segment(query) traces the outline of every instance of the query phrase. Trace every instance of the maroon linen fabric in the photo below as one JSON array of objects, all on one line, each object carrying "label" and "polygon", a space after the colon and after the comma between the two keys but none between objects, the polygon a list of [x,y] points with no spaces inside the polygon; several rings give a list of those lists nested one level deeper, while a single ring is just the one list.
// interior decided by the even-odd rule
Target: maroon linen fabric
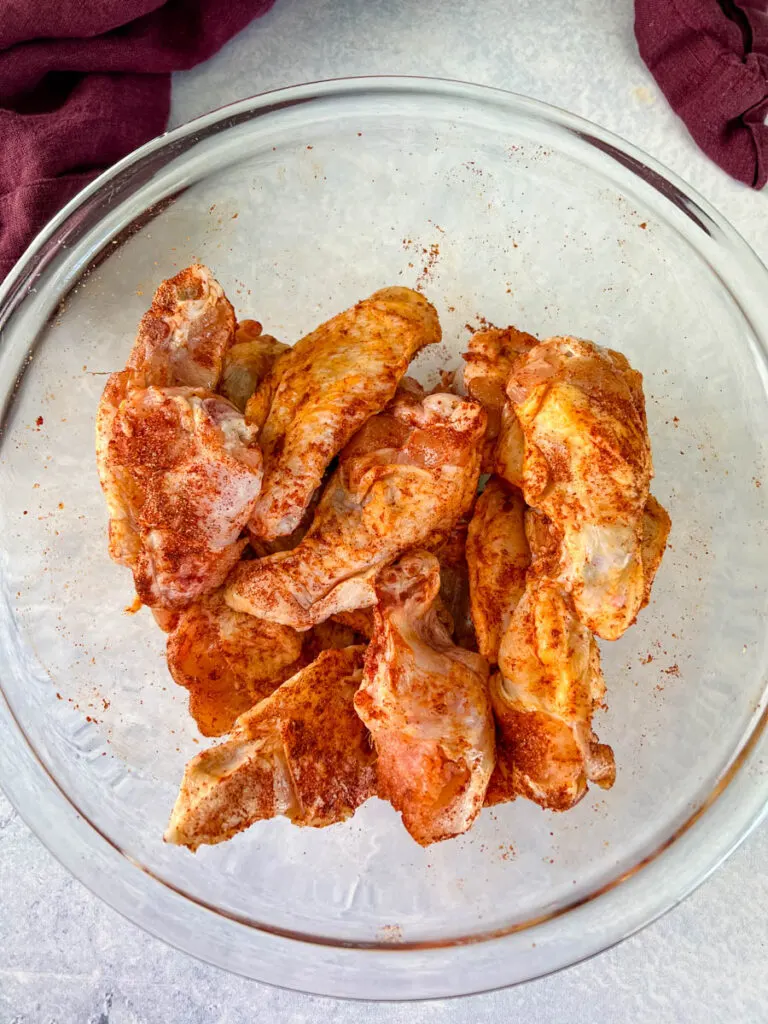
[{"label": "maroon linen fabric", "polygon": [[191,67],[213,55],[226,41],[271,7],[275,0],[63,0],[42,4],[35,0],[0,0],[0,281],[36,233],[57,210],[99,172],[164,130],[170,106],[170,72]]},{"label": "maroon linen fabric", "polygon": [[768,127],[765,122],[768,111],[768,0],[635,0],[635,31],[640,53],[673,109],[679,115],[702,150],[733,177],[755,188],[762,188],[768,180]]}]

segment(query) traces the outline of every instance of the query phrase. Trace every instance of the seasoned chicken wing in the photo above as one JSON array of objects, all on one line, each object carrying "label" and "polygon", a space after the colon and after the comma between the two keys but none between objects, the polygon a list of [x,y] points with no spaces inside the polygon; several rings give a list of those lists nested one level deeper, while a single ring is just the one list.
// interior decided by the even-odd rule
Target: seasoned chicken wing
[{"label": "seasoned chicken wing", "polygon": [[137,594],[143,603],[168,608],[183,607],[220,585],[241,554],[245,541],[238,540],[261,490],[261,458],[254,431],[228,401],[200,388],[129,388],[118,405],[103,416],[97,435],[97,461],[110,513],[109,542],[111,558],[132,568]]},{"label": "seasoned chicken wing", "polygon": [[219,736],[229,731],[237,718],[271,693],[301,667],[302,635],[289,627],[276,624],[234,611],[225,604],[221,590],[217,590],[179,613],[167,640],[167,660],[169,669],[175,681],[189,690],[189,708],[203,736]]},{"label": "seasoned chicken wing", "polygon": [[[488,426],[482,462],[482,471],[487,474],[496,471],[498,438],[505,433],[503,458],[510,443],[505,434],[515,430],[516,423],[513,415],[511,424],[505,421],[506,385],[513,365],[519,356],[527,354],[537,343],[537,338],[510,326],[504,329],[493,328],[473,334],[464,357],[466,364],[463,377],[465,387],[470,397],[483,404],[488,416]],[[522,445],[519,441],[518,448],[522,451]]]},{"label": "seasoned chicken wing", "polygon": [[195,849],[202,844],[214,844],[232,837],[258,820],[285,815],[296,824],[320,827],[347,819],[359,805],[376,793],[375,756],[367,733],[353,706],[353,697],[362,677],[363,647],[349,647],[342,650],[327,650],[239,719],[229,740],[200,753],[188,763],[165,838],[169,842]]},{"label": "seasoned chicken wing", "polygon": [[161,284],[155,293],[151,307],[141,320],[134,346],[126,366],[133,387],[155,386],[162,387],[182,385],[215,390],[221,375],[226,351],[233,343],[235,335],[235,318],[233,308],[209,269],[202,265],[192,265]]},{"label": "seasoned chicken wing", "polygon": [[260,428],[259,440],[266,460],[263,491],[251,521],[252,532],[265,540],[293,532],[333,456],[338,453],[361,425],[389,402],[412,357],[424,346],[440,341],[441,333],[435,309],[424,297],[406,288],[385,288],[319,327],[280,357],[247,406],[247,420]]},{"label": "seasoned chicken wing", "polygon": [[479,405],[452,395],[430,395],[422,400],[408,392],[401,392],[384,413],[370,419],[341,453],[339,465],[324,491],[311,528],[297,548],[238,566],[227,585],[226,600],[233,608],[303,630],[337,613],[367,607],[375,603],[374,577],[378,569],[408,548],[422,544],[434,533],[448,530],[472,506],[479,474],[479,449],[485,429],[485,413]]},{"label": "seasoned chicken wing", "polygon": [[562,537],[557,580],[571,593],[578,618],[591,630],[605,639],[617,639],[634,620],[643,602],[645,590],[641,551],[643,519],[652,471],[641,378],[621,354],[575,338],[553,338],[537,345],[526,357],[516,362],[506,390],[524,435],[523,490],[526,503],[545,514]]},{"label": "seasoned chicken wing", "polygon": [[421,846],[466,832],[480,811],[494,763],[494,728],[487,683],[488,665],[481,656],[453,645],[433,606],[441,585],[438,560],[427,551],[414,551],[380,574],[374,633],[366,655],[363,681],[354,699],[355,708],[371,732],[378,756],[378,794],[401,812],[404,825]]},{"label": "seasoned chicken wing", "polygon": [[208,268],[195,264],[160,285],[141,324],[125,370],[110,375],[100,402],[96,425],[97,464],[110,515],[109,546],[113,559],[132,568],[140,600],[156,607],[182,607],[220,584],[243,550],[238,537],[254,506],[261,484],[261,454],[255,446],[255,433],[228,402],[210,393],[216,387],[235,332],[234,311]]},{"label": "seasoned chicken wing", "polygon": [[499,654],[500,673],[491,679],[491,698],[500,737],[498,756],[501,769],[494,781],[496,789],[505,778],[510,788],[509,797],[521,794],[548,808],[564,811],[575,804],[585,794],[588,780],[608,789],[616,778],[612,748],[598,743],[591,729],[592,712],[601,703],[605,688],[600,666],[599,651],[593,636],[577,619],[569,597],[553,582],[535,577],[530,580],[503,637]]},{"label": "seasoned chicken wing", "polygon": [[238,324],[233,346],[226,351],[224,361],[219,391],[233,403],[240,411],[244,412],[247,404],[261,381],[268,375],[276,360],[290,348],[269,335],[262,334],[262,325],[256,321],[244,320]]},{"label": "seasoned chicken wing", "polygon": [[526,574],[531,561],[529,547],[525,532],[525,505],[519,492],[507,486],[496,478],[490,478],[476,503],[474,513],[469,525],[466,550],[469,572],[471,611],[480,652],[492,665],[498,662],[500,644],[511,617],[525,589]]}]

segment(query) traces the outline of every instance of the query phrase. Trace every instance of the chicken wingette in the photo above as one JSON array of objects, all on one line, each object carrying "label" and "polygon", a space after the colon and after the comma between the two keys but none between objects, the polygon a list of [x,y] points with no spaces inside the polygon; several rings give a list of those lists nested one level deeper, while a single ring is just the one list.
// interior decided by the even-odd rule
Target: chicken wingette
[{"label": "chicken wingette", "polygon": [[472,506],[479,476],[480,447],[485,429],[485,413],[479,405],[454,395],[434,394],[422,398],[406,390],[397,395],[385,412],[370,419],[341,453],[339,466],[327,484],[309,531],[295,549],[239,565],[228,582],[225,598],[232,608],[303,630],[335,614],[371,606],[376,602],[374,578],[378,569],[407,549],[424,543],[434,534],[447,532]]},{"label": "chicken wingette", "polygon": [[239,539],[258,497],[261,484],[261,457],[253,431],[229,401],[202,389],[149,387],[130,390],[111,418],[108,432],[101,433],[97,452],[110,515],[109,548],[113,560],[132,568],[137,595],[144,604],[169,608],[185,606],[219,586],[240,557],[246,541]]},{"label": "chicken wingette", "polygon": [[299,523],[329,463],[370,416],[382,410],[393,395],[413,356],[424,346],[440,341],[441,330],[435,309],[423,296],[404,287],[385,288],[314,330],[278,359],[248,404],[245,417],[259,429],[259,439],[265,459],[265,477],[262,493],[250,523],[254,535],[267,541],[292,532]]},{"label": "chicken wingette", "polygon": [[296,824],[322,827],[347,819],[359,805],[376,793],[375,755],[366,730],[354,709],[353,698],[362,678],[363,647],[355,646],[339,650],[328,650],[238,719],[230,739],[200,753],[188,763],[165,837],[165,841],[195,849],[201,845],[223,842],[258,820],[284,815]]}]

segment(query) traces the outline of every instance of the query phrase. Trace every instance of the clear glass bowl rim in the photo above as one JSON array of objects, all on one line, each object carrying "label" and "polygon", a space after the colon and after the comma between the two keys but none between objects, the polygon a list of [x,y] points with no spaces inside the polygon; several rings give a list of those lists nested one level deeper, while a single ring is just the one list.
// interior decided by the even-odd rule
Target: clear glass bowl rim
[{"label": "clear glass bowl rim", "polygon": [[[564,908],[546,919],[471,938],[424,946],[404,943],[349,945],[255,926],[187,897],[134,863],[80,813],[39,758],[8,705],[0,683],[0,717],[5,743],[0,745],[0,784],[16,811],[48,849],[86,887],[134,923],[199,959],[261,981],[323,995],[379,999],[436,998],[488,990],[540,977],[586,959],[628,937],[679,903],[728,857],[768,812],[768,780],[753,769],[768,752],[768,707],[764,711],[722,780],[677,833],[630,871],[578,903]],[[663,198],[686,211],[694,222],[715,224],[727,246],[734,269],[732,279],[741,275],[768,296],[768,271],[738,232],[704,199],[666,167],[620,137],[560,108],[500,89],[449,80],[418,77],[369,76],[308,83],[267,92],[214,110],[154,139],[108,169],[73,198],[36,237],[0,287],[0,333],[49,260],[72,231],[76,237],[78,210],[130,175],[135,165],[150,155],[162,155],[180,141],[201,132],[212,133],[283,108],[353,95],[358,98],[403,94],[487,104],[562,128],[598,149],[657,190]],[[532,948],[544,946],[563,914],[578,915],[588,937],[578,953],[555,953],[548,961],[525,964]],[[247,954],[233,962],[232,950],[205,943],[205,925],[213,916],[235,944],[246,934],[253,940]],[[328,958],[305,969],[301,963],[324,949]],[[677,882],[671,889],[658,881],[674,874]],[[505,968],[504,961],[516,957],[517,969]],[[463,974],[458,984],[450,973],[458,967]],[[757,332],[766,350],[768,335]],[[440,976],[451,982],[443,992]]]}]

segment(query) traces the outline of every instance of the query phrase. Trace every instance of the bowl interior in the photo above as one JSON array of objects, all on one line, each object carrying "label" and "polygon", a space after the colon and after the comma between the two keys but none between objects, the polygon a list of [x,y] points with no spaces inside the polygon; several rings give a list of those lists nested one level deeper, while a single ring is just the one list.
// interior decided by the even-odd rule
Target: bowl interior
[{"label": "bowl interior", "polygon": [[[706,799],[736,757],[763,707],[766,671],[766,526],[768,413],[764,351],[727,273],[723,239],[605,150],[528,108],[418,93],[367,96],[353,93],[228,120],[131,170],[115,195],[101,189],[99,218],[52,256],[6,326],[0,366],[8,395],[0,445],[1,675],[7,702],[37,756],[81,815],[139,868],[182,895],[241,922],[333,944],[453,943],[532,922],[587,898],[659,850]],[[375,289],[394,283],[420,288],[438,307],[445,341],[415,360],[415,376],[434,386],[440,368],[457,369],[471,331],[486,322],[515,325],[539,335],[576,334],[619,349],[643,372],[656,475],[652,490],[673,516],[671,542],[648,607],[624,639],[602,646],[608,708],[596,716],[595,730],[615,751],[619,775],[611,792],[596,790],[565,816],[547,813],[524,801],[484,811],[469,835],[423,851],[411,840],[388,805],[373,799],[348,823],[317,831],[274,820],[195,856],[163,844],[162,835],[185,761],[204,745],[164,664],[164,639],[145,610],[133,616],[131,576],[106,557],[105,511],[93,460],[94,413],[107,373],[123,365],[140,317],[158,283],[196,259],[210,265],[241,316],[257,318],[276,337],[290,342]]]}]

